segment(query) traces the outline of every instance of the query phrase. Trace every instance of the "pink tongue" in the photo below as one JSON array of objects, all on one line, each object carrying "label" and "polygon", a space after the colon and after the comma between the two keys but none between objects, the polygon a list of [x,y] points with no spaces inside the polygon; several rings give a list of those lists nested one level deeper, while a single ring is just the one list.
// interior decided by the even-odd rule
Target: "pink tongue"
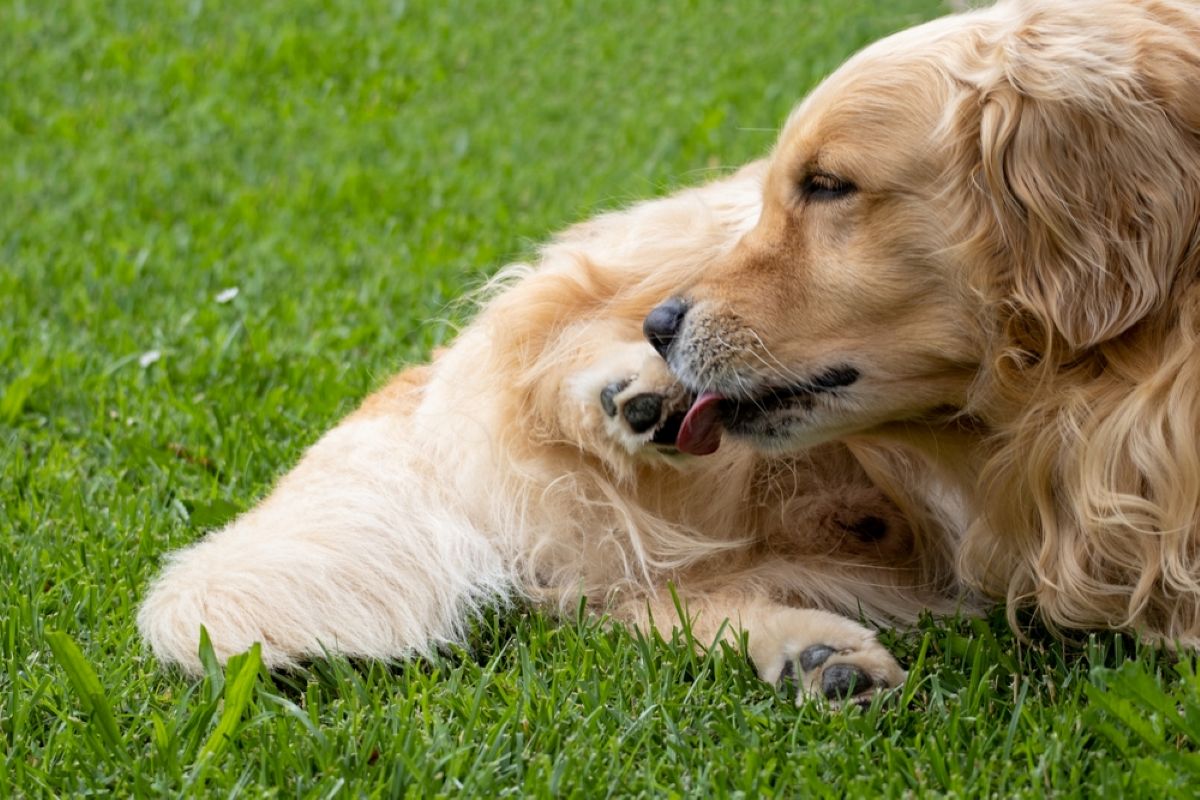
[{"label": "pink tongue", "polygon": [[694,455],[709,455],[719,448],[723,428],[720,418],[719,405],[725,398],[714,392],[705,392],[698,397],[683,419],[676,440],[676,447],[682,452]]}]

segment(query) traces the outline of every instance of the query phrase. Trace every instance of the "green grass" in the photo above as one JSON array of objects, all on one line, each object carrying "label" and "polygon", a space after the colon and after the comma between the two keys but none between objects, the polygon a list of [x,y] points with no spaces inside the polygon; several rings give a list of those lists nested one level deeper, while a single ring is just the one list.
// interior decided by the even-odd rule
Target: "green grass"
[{"label": "green grass", "polygon": [[937,622],[886,639],[912,671],[906,688],[863,712],[791,707],[730,652],[698,657],[685,641],[647,640],[582,619],[559,625],[525,608],[488,615],[465,650],[397,667],[328,661],[294,676],[265,676],[252,653],[194,683],[162,670],[142,649],[132,623],[137,602],[160,557],[255,500],[306,446],[390,372],[452,335],[454,298],[558,228],[598,210],[695,181],[764,152],[793,101],[859,45],[941,11],[936,0],[765,2],[580,2],[511,4],[354,1],[0,0],[0,723],[0,795],[181,794],[306,796],[567,795],[1186,795],[1199,776],[1200,684],[1191,667],[1111,636],[1069,648],[1045,636],[1020,645],[1001,621]]}]

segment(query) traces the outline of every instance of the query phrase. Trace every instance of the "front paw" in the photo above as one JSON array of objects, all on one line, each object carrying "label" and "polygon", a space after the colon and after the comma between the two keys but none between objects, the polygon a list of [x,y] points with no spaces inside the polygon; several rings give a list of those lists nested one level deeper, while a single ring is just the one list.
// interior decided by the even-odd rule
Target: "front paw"
[{"label": "front paw", "polygon": [[629,453],[635,453],[648,445],[656,445],[660,449],[673,448],[680,425],[692,401],[692,396],[669,371],[665,363],[647,344],[641,344],[615,350],[605,362],[589,371],[590,403],[600,410],[600,435]]},{"label": "front paw", "polygon": [[644,444],[647,440],[651,443],[666,446],[674,445],[682,421],[690,402],[690,397],[678,387],[645,385],[640,374],[632,378],[622,379],[611,382],[602,389],[599,396],[600,403],[616,436],[631,443]]},{"label": "front paw", "polygon": [[874,648],[837,650],[826,644],[811,645],[786,661],[779,678],[775,683],[778,688],[795,687],[797,706],[812,697],[822,697],[836,704],[847,702],[866,704],[876,692],[896,686],[904,681],[904,673],[891,655],[876,642]]},{"label": "front paw", "polygon": [[813,698],[823,698],[835,705],[846,703],[867,704],[875,693],[901,685],[907,675],[892,655],[877,640],[872,632],[852,621],[825,612],[797,611],[799,624],[791,624],[769,634],[752,650],[762,678],[778,688],[794,690],[797,706]]}]

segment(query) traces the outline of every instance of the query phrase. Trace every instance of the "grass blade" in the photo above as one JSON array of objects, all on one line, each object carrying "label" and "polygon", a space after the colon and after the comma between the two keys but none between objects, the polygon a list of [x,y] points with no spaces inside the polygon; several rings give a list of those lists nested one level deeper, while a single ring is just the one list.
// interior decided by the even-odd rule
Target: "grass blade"
[{"label": "grass blade", "polygon": [[46,630],[45,637],[56,659],[63,668],[71,685],[92,722],[98,730],[106,753],[123,763],[129,763],[129,758],[114,715],[97,675],[74,640],[66,633],[54,630]]},{"label": "grass blade", "polygon": [[225,750],[232,738],[233,733],[250,701],[261,664],[261,646],[256,642],[245,654],[231,658],[226,667],[224,708],[221,716],[215,728],[201,749],[200,761],[217,756]]}]

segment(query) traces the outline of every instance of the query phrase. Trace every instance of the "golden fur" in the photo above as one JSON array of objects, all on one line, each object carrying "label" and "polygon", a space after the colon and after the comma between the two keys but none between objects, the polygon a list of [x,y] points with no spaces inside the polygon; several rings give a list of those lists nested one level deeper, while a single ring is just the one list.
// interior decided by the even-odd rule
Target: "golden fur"
[{"label": "golden fur", "polygon": [[[196,671],[199,627],[205,624],[220,658],[260,641],[268,665],[285,668],[328,651],[391,660],[459,639],[465,622],[484,605],[526,597],[551,609],[573,608],[580,597],[622,622],[668,630],[680,622],[673,586],[701,641],[744,633],[761,675],[774,682],[794,670],[803,689],[833,696],[898,683],[904,673],[853,615],[884,623],[909,623],[923,608],[953,608],[964,583],[1037,610],[1054,625],[1132,629],[1168,643],[1200,644],[1200,284],[1200,12],[1182,0],[1013,1],[928,24],[882,41],[850,60],[795,110],[770,158],[723,180],[578,225],[544,248],[536,264],[507,269],[471,326],[431,364],[406,371],[319,441],[256,509],[172,557],[141,606],[139,628],[162,660]],[[691,422],[717,407],[730,434],[715,455],[690,459],[652,442],[670,413],[683,411],[697,391],[725,399],[692,406]],[[687,316],[661,358],[638,335],[642,317],[674,293],[688,298]],[[638,433],[624,412],[645,395],[661,400],[663,420]]]},{"label": "golden fur", "polygon": [[[697,280],[675,287],[688,301],[687,315],[668,351],[670,365],[692,388],[722,395],[725,428],[769,451],[792,451],[836,438],[922,456],[932,476],[955,482],[971,522],[954,540],[960,577],[1016,607],[1031,604],[1054,627],[1128,629],[1170,644],[1200,646],[1200,7],[1185,0],[1018,0],[919,26],[873,45],[829,77],[791,116],[768,163],[760,221],[727,256],[714,261]],[[858,380],[766,414],[734,410],[774,386],[808,380],[835,366]]]},{"label": "golden fur", "polygon": [[[221,659],[260,641],[266,664],[283,669],[326,652],[385,659],[402,658],[460,638],[465,623],[484,605],[521,597],[572,613],[584,596],[592,609],[628,623],[670,631],[679,621],[672,583],[701,642],[747,634],[750,655],[767,681],[794,673],[804,689],[835,696],[897,684],[904,673],[869,630],[838,613],[885,623],[911,623],[924,607],[950,608],[956,592],[945,536],[907,521],[930,510],[903,511],[867,476],[867,467],[887,481],[911,468],[910,458],[868,447],[852,453],[836,443],[787,458],[766,459],[735,443],[708,459],[691,458],[652,442],[653,429],[637,433],[625,422],[624,409],[638,396],[659,396],[666,414],[685,410],[690,399],[641,335],[641,319],[664,294],[724,257],[759,215],[762,166],[756,163],[727,179],[580,224],[544,248],[536,265],[511,267],[497,279],[476,319],[431,364],[405,371],[319,441],[256,509],[172,557],[140,608],[139,626],[158,657],[195,673],[200,625],[205,626]],[[601,395],[610,386],[621,387],[609,400],[617,414],[607,412]]]}]

